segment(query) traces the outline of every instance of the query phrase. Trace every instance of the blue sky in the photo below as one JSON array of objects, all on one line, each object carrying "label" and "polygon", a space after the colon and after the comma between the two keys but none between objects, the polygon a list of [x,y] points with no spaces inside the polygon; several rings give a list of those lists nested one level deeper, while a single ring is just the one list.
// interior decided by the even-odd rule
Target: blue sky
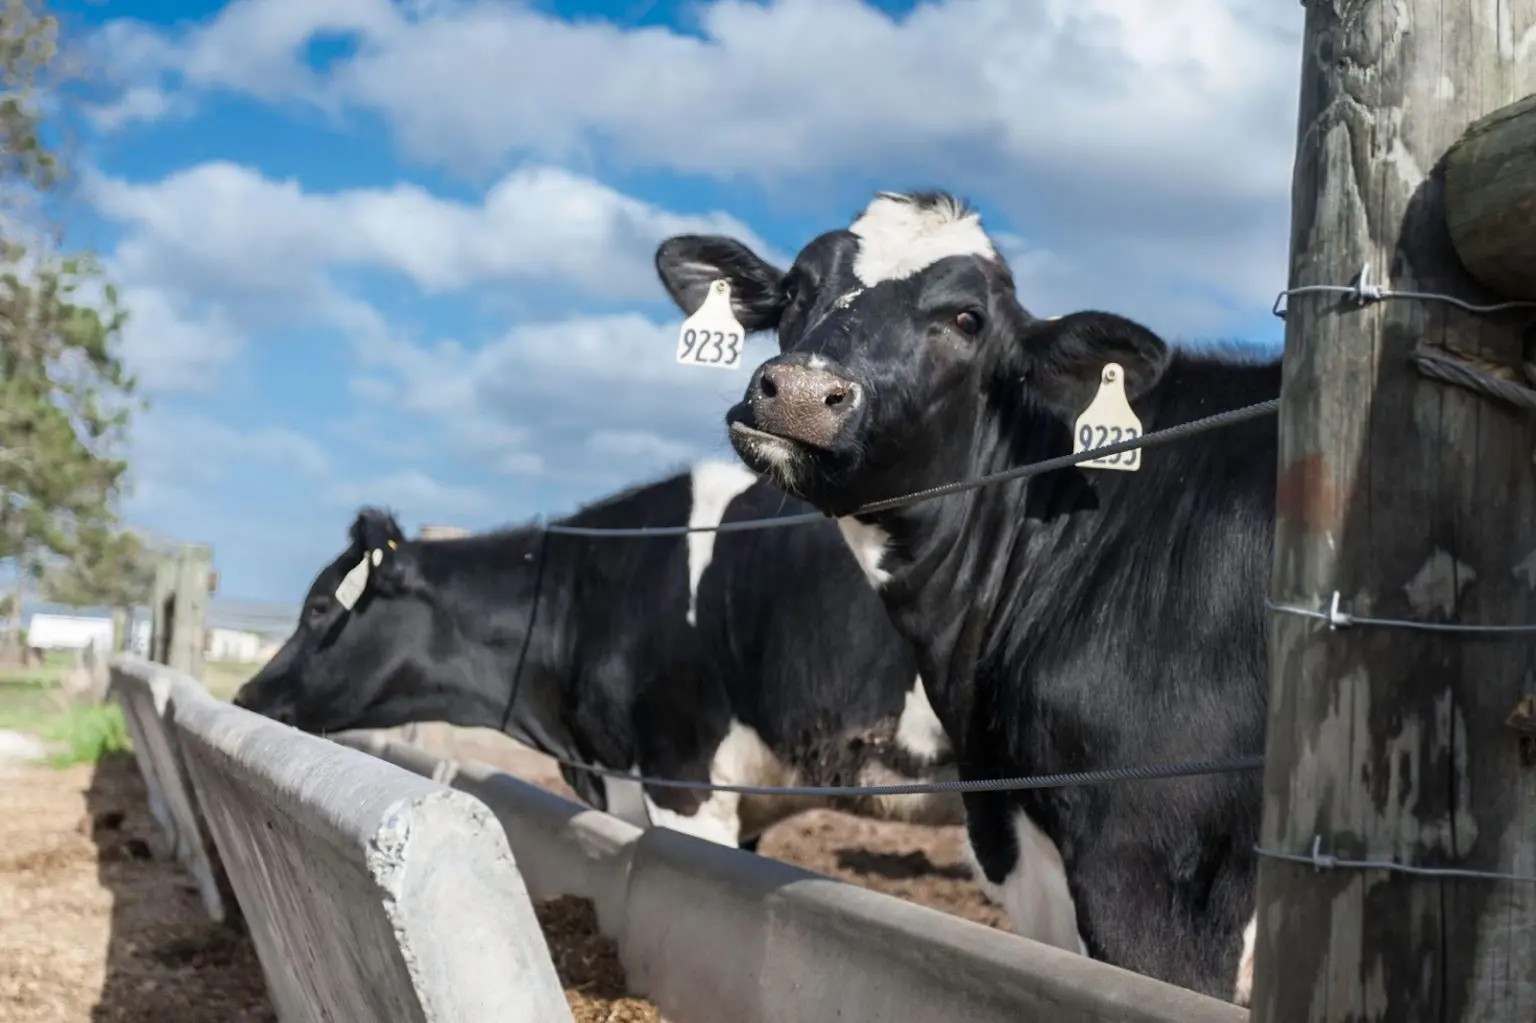
[{"label": "blue sky", "polygon": [[1269,304],[1284,283],[1302,8],[1269,0],[956,0],[873,4],[859,0],[528,2],[465,0],[239,0],[230,4],[71,1],[62,7],[70,33],[102,62],[88,105],[70,121],[81,170],[68,239],[100,251],[133,313],[123,350],[154,406],[135,423],[129,521],[160,533],[213,544],[224,597],[295,604],[322,563],[338,552],[360,503],[392,506],[409,532],[425,521],[482,528],[552,513],[707,455],[728,455],[720,416],[772,343],[754,340],[739,371],[689,369],[672,363],[678,316],[651,269],[655,243],[679,231],[731,232],[779,258],[856,213],[875,189],[945,186],[972,199],[1013,266],[1023,301],[1040,316],[1093,305],[1138,317],[1171,338],[1240,337],[1274,347],[1282,336]]}]

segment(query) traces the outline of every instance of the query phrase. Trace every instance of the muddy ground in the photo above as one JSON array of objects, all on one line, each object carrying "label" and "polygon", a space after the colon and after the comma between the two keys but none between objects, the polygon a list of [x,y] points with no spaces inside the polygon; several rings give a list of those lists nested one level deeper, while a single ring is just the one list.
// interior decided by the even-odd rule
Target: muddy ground
[{"label": "muddy ground", "polygon": [[[13,767],[0,771],[0,1017],[10,1023],[266,1023],[276,1020],[265,996],[262,972],[249,939],[207,921],[193,884],[177,863],[152,856],[153,827],[141,778],[129,755],[71,768]],[[818,810],[778,825],[764,835],[759,853],[983,923],[1006,928],[997,909],[982,899],[963,861],[960,830],[878,823]],[[572,898],[541,903],[537,908],[577,1023],[658,1020],[653,1006],[627,995],[612,943],[597,933],[589,904]],[[458,756],[485,760],[573,799],[549,759],[489,733],[456,740]]]}]

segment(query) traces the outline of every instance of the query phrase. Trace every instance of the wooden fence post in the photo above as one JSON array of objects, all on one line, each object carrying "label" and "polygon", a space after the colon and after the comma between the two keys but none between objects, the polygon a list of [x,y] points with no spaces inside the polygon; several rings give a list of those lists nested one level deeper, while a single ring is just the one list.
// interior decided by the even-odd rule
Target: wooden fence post
[{"label": "wooden fence post", "polygon": [[[1328,612],[1383,619],[1516,626],[1536,624],[1536,418],[1512,405],[1419,374],[1409,356],[1420,342],[1512,368],[1536,308],[1480,315],[1437,300],[1372,295],[1369,286],[1447,294],[1481,304],[1499,301],[1474,283],[1457,257],[1447,224],[1444,157],[1470,123],[1536,89],[1536,0],[1312,0],[1307,4],[1291,242],[1291,287],[1356,284],[1369,266],[1364,294],[1294,293],[1288,301],[1272,597],[1277,604]],[[1536,761],[1523,757],[1517,712],[1536,685],[1536,634],[1443,632],[1361,623],[1344,626],[1277,610],[1272,621],[1272,680],[1259,881],[1254,1023],[1409,1020],[1527,1022],[1536,1019],[1536,884],[1294,861],[1316,853],[1351,860],[1536,876]]]},{"label": "wooden fence post", "polygon": [[152,625],[150,658],[183,672],[200,681],[204,678],[204,650],[212,565],[212,549],[204,544],[181,544],[176,554],[161,559],[157,566],[151,601]]}]

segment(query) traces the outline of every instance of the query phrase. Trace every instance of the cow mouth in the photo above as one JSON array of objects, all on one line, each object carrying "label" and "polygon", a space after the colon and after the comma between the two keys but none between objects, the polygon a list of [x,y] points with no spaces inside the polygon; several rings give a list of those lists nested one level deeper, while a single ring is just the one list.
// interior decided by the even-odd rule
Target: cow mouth
[{"label": "cow mouth", "polygon": [[800,441],[770,433],[738,421],[729,423],[730,438],[733,446],[741,457],[755,467],[763,466],[788,467],[799,461],[809,451],[809,446]]}]

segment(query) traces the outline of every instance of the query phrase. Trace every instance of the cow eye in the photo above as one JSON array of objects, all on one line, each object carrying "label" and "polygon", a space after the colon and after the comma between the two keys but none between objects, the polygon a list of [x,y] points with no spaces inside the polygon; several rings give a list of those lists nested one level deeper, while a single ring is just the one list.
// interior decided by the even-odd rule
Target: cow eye
[{"label": "cow eye", "polygon": [[980,333],[983,325],[983,321],[980,315],[971,311],[963,311],[956,315],[954,322],[956,327],[963,333],[969,336],[974,336]]},{"label": "cow eye", "polygon": [[311,602],[307,610],[308,616],[311,620],[316,620],[321,619],[328,615],[332,608],[332,602],[328,597],[315,597]]}]

